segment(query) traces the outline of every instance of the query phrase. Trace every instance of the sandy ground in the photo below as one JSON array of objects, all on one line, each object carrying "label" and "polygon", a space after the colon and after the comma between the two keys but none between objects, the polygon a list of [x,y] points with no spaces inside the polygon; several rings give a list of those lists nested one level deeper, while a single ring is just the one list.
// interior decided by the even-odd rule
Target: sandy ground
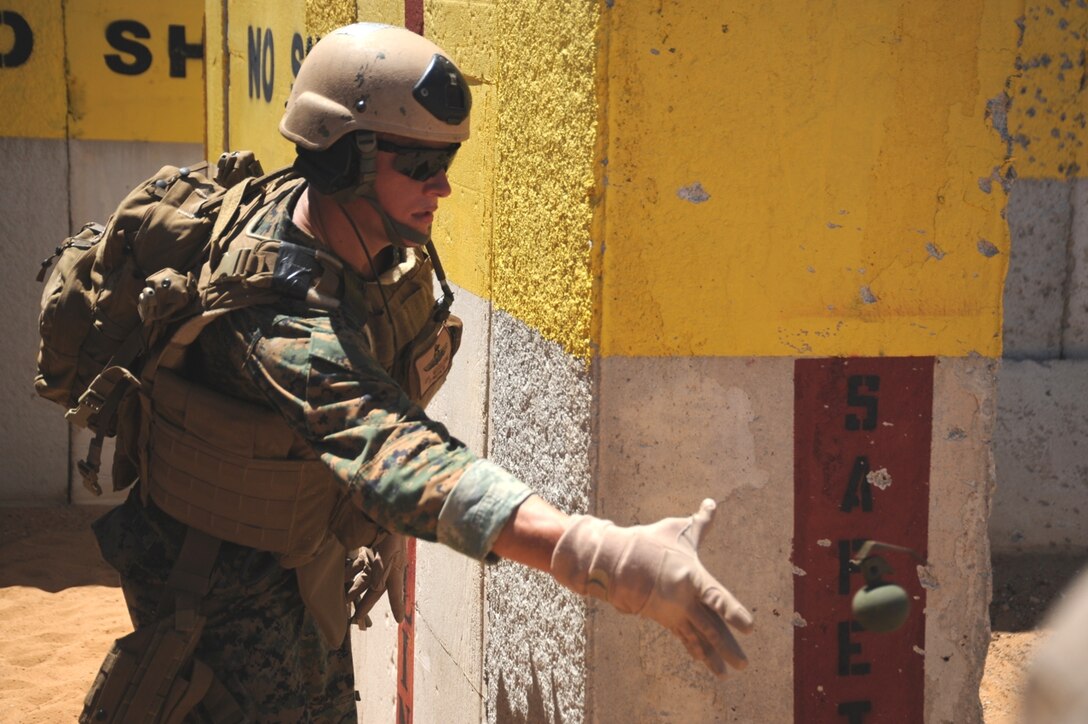
[{"label": "sandy ground", "polygon": [[[89,525],[104,509],[70,507],[0,509],[0,720],[6,724],[47,724],[76,721],[86,692],[111,642],[131,629],[115,574],[100,559]],[[1060,556],[1018,557],[994,560],[994,603],[990,611],[994,629],[980,693],[986,724],[1014,724],[1022,669],[1041,634],[1037,627],[1043,612],[1074,573],[1079,562]]]},{"label": "sandy ground", "polygon": [[88,687],[112,641],[130,631],[131,625],[114,572],[101,561],[89,525],[105,509],[78,507],[42,509],[0,509],[0,721],[11,724],[51,724],[76,721]]}]

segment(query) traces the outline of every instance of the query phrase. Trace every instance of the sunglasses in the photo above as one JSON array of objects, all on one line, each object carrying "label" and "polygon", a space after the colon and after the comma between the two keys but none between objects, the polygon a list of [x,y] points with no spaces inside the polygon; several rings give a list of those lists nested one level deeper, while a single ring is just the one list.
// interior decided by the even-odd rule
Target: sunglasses
[{"label": "sunglasses", "polygon": [[396,154],[393,163],[394,169],[400,173],[416,181],[426,181],[441,172],[448,170],[461,144],[456,143],[440,148],[434,148],[411,146],[404,146],[384,140],[377,139],[377,150]]}]

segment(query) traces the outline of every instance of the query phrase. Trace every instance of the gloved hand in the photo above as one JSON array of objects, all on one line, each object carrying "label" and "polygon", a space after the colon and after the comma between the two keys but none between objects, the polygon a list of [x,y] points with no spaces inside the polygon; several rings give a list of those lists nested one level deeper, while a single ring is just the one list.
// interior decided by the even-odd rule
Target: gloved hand
[{"label": "gloved hand", "polygon": [[752,615],[702,565],[697,554],[698,545],[713,518],[716,503],[709,499],[703,501],[699,511],[688,518],[667,518],[647,526],[619,527],[608,521],[590,516],[574,516],[574,522],[560,538],[552,557],[551,572],[557,581],[578,593],[603,599],[622,612],[653,619],[674,633],[694,658],[702,662],[718,676],[726,676],[726,663],[736,669],[744,668],[748,661],[729,627],[748,634],[753,628]]},{"label": "gloved hand", "polygon": [[351,620],[363,631],[373,624],[368,614],[384,592],[388,594],[389,604],[396,623],[403,621],[405,614],[405,603],[406,539],[398,534],[390,533],[373,547],[362,547],[348,563],[346,579],[350,584],[347,594],[349,603],[353,605]]}]

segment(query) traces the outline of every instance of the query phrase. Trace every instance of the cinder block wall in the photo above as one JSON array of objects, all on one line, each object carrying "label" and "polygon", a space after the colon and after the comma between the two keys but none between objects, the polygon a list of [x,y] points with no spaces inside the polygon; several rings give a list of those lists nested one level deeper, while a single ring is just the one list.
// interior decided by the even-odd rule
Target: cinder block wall
[{"label": "cinder block wall", "polygon": [[1017,176],[1010,189],[1007,216],[1013,242],[1005,291],[1004,358],[999,378],[998,419],[993,442],[999,480],[990,528],[994,552],[1013,554],[1022,551],[1084,555],[1088,548],[1088,308],[1088,189],[1085,185],[1085,94],[1082,84],[1088,29],[1088,9],[1077,3],[1044,2],[1025,5],[1017,75],[1010,80],[1007,137]]}]

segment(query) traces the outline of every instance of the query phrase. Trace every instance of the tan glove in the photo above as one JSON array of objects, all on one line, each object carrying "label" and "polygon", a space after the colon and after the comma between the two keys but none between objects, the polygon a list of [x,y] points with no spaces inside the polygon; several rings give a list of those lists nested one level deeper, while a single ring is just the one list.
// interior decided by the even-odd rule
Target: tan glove
[{"label": "tan glove", "polygon": [[718,676],[725,676],[727,663],[736,669],[744,668],[748,661],[729,627],[748,634],[753,628],[752,615],[701,565],[696,550],[713,517],[716,504],[708,499],[703,501],[699,511],[688,518],[668,518],[647,526],[619,527],[608,521],[590,516],[574,516],[574,522],[559,540],[551,560],[551,572],[557,581],[578,593],[603,599],[622,612],[653,619],[674,633],[693,657],[702,662]]},{"label": "tan glove", "polygon": [[346,580],[350,585],[347,592],[348,601],[354,607],[350,618],[362,631],[373,625],[368,613],[384,593],[388,593],[389,605],[396,623],[403,621],[405,614],[406,539],[398,534],[389,534],[373,547],[360,548],[356,555],[348,561]]}]

